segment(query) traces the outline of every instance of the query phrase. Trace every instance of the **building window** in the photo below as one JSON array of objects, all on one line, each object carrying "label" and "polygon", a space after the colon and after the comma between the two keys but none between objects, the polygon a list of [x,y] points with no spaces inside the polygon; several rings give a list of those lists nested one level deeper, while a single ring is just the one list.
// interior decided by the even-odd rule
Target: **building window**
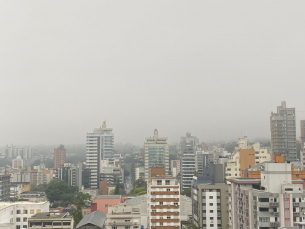
[{"label": "building window", "polygon": [[20,229],[20,225],[18,225],[17,224],[16,229]]},{"label": "building window", "polygon": [[34,209],[30,209],[30,214],[34,214]]},{"label": "building window", "polygon": [[108,204],[105,204],[105,207],[108,207]]},{"label": "building window", "polygon": [[213,203],[210,203],[209,206],[213,206]]},{"label": "building window", "polygon": [[112,226],[112,229],[117,229],[117,226]]},{"label": "building window", "polygon": [[130,229],[130,226],[125,226],[125,229]]},{"label": "building window", "polygon": [[210,227],[214,227],[214,224],[210,224]]},{"label": "building window", "polygon": [[130,220],[125,220],[125,222],[130,222]]},{"label": "building window", "polygon": [[27,217],[24,217],[23,220],[23,222],[27,222]]},{"label": "building window", "polygon": [[162,180],[157,180],[157,185],[162,185]]},{"label": "building window", "polygon": [[36,212],[37,213],[41,213],[41,209],[37,209]]},{"label": "building window", "polygon": [[159,202],[160,206],[163,206],[163,202]]},{"label": "building window", "polygon": [[170,191],[170,189],[167,189],[167,191]]},{"label": "building window", "polygon": [[178,206],[178,203],[174,203],[175,206]]},{"label": "building window", "polygon": [[28,214],[28,210],[23,210],[23,214]]},{"label": "building window", "polygon": [[17,217],[16,220],[16,222],[20,222],[20,217]]},{"label": "building window", "polygon": [[213,199],[213,196],[209,196],[209,199]]},{"label": "building window", "polygon": [[210,210],[210,213],[213,213],[213,210]]},{"label": "building window", "polygon": [[138,229],[140,227],[137,226],[133,226],[133,229]]},{"label": "building window", "polygon": [[172,217],[168,216],[167,215],[167,219],[170,219]]},{"label": "building window", "polygon": [[16,213],[17,214],[21,214],[21,210],[17,210]]},{"label": "building window", "polygon": [[170,180],[166,180],[165,183],[166,185],[170,185]]},{"label": "building window", "polygon": [[160,222],[160,226],[163,226],[163,222]]}]

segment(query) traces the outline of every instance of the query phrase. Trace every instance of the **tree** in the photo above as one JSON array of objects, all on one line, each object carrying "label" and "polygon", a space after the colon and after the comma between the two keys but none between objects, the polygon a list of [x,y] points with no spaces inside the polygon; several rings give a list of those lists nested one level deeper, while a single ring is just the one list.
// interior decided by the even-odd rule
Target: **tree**
[{"label": "tree", "polygon": [[53,179],[47,186],[45,190],[46,195],[48,199],[51,203],[53,203],[57,201],[61,203],[62,206],[65,207],[72,203],[73,201],[74,196],[75,196],[78,189],[77,187],[69,187],[67,183],[66,182],[59,179]]},{"label": "tree", "polygon": [[184,189],[181,193],[181,195],[185,195],[189,197],[191,197],[191,188],[188,188]]},{"label": "tree", "polygon": [[89,201],[91,200],[91,196],[87,193],[78,192],[75,198],[74,199],[73,204],[74,202],[75,206],[72,211],[72,213],[74,220],[74,226],[76,226],[81,220],[83,218],[82,213],[82,208],[87,206],[88,202]]},{"label": "tree", "polygon": [[114,195],[122,195],[127,193],[125,193],[124,184],[122,183],[117,183],[114,191]]},{"label": "tree", "polygon": [[186,227],[189,229],[200,229],[202,228],[194,224],[191,224]]},{"label": "tree", "polygon": [[139,179],[135,181],[134,184],[134,188],[141,187],[147,187],[147,183],[143,180],[141,179]]}]

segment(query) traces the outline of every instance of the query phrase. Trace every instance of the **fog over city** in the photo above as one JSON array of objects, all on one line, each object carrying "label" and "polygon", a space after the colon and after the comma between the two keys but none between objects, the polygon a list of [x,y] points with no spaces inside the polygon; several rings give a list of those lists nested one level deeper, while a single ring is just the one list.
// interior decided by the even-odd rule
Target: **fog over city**
[{"label": "fog over city", "polygon": [[87,132],[91,132],[106,120],[108,127],[113,128],[116,143],[132,143],[142,146],[146,137],[152,136],[155,128],[159,130],[159,136],[168,137],[168,143],[176,143],[188,131],[202,141],[235,140],[244,134],[250,138],[270,138],[270,113],[285,100],[288,107],[296,107],[297,140],[299,137],[299,119],[305,119],[304,87],[305,83],[305,25],[305,1],[182,1],[178,0],[158,1],[10,1],[0,2],[0,130],[0,146],[8,144],[85,144]]}]

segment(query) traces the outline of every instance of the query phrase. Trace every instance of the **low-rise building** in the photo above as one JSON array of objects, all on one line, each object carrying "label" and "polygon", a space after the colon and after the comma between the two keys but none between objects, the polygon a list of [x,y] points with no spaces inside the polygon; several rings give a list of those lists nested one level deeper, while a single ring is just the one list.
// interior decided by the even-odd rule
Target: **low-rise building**
[{"label": "low-rise building", "polygon": [[41,229],[46,228],[51,229],[55,228],[60,229],[73,229],[73,217],[68,214],[70,213],[64,212],[66,213],[56,212],[43,212],[34,215],[28,219],[28,229]]},{"label": "low-rise building", "polygon": [[106,222],[106,227],[110,228],[123,229],[140,229],[141,227],[141,220],[140,209],[136,207],[133,206],[133,204],[124,203],[120,203],[113,207],[109,207]]},{"label": "low-rise building", "polygon": [[17,229],[27,228],[28,217],[29,218],[35,214],[44,211],[49,211],[49,202],[45,201],[46,202],[38,202],[23,201],[19,202],[0,202],[0,224],[14,224],[14,228]]},{"label": "low-rise building", "polygon": [[100,211],[97,210],[93,212],[84,216],[81,221],[77,224],[76,229],[104,229],[105,227],[106,214]]},{"label": "low-rise building", "polygon": [[123,202],[123,197],[122,199],[121,195],[97,195],[92,201],[92,203],[96,204],[96,209],[107,214],[108,212],[108,208],[111,207],[115,206],[115,205]]}]

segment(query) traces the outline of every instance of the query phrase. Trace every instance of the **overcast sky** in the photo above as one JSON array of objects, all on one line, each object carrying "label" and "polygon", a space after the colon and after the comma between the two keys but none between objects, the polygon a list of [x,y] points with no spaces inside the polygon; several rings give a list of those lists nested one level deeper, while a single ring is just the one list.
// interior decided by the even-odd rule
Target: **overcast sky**
[{"label": "overcast sky", "polygon": [[168,137],[170,143],[177,142],[188,130],[202,141],[225,140],[235,140],[243,134],[251,138],[270,138],[269,121],[270,112],[275,110],[282,100],[286,100],[288,107],[297,107],[297,133],[299,137],[299,120],[305,118],[305,1],[182,1],[178,0],[136,1],[75,1],[25,1],[1,0],[0,6],[0,144],[60,144],[85,143],[85,134],[99,127],[105,119],[108,127],[114,128],[115,142],[142,144],[146,137],[153,135],[153,130],[157,127],[160,136]]}]

